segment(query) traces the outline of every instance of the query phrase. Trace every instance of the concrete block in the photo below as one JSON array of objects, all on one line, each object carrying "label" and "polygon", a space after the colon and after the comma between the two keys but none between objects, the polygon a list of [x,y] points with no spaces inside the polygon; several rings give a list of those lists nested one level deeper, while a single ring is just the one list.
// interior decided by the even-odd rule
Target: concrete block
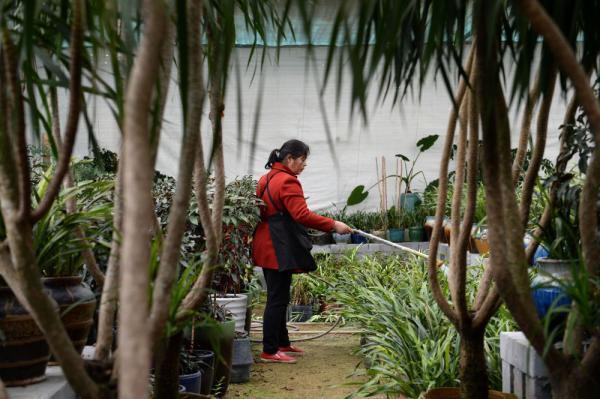
[{"label": "concrete block", "polygon": [[551,388],[547,374],[547,370],[541,358],[530,345],[528,341],[522,332],[502,332],[500,335],[500,351],[502,362],[502,388],[504,392],[513,393],[521,399],[551,399]]},{"label": "concrete block", "polygon": [[50,366],[52,367],[47,367],[46,374],[47,379],[39,383],[23,387],[15,387],[7,388],[8,397],[12,399],[76,399],[76,394],[66,380],[60,367],[56,366]]}]

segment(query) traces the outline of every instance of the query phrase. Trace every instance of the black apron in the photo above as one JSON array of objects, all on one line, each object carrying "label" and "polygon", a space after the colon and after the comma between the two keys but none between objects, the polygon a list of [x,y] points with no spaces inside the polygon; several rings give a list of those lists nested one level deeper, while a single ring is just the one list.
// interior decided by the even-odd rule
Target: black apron
[{"label": "black apron", "polygon": [[297,272],[308,272],[316,270],[317,266],[314,259],[311,254],[312,244],[305,227],[293,220],[287,211],[280,209],[274,201],[269,189],[269,183],[271,176],[267,175],[266,187],[261,194],[261,200],[266,190],[271,203],[277,211],[277,213],[267,218],[271,238],[278,263],[280,272],[292,271]]}]

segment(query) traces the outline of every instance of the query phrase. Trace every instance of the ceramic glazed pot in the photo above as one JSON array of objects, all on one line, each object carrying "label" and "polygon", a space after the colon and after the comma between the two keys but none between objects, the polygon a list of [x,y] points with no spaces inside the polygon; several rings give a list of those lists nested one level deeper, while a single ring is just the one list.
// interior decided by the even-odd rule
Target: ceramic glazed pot
[{"label": "ceramic glazed pot", "polygon": [[403,193],[405,194],[401,194],[400,199],[402,209],[408,211],[414,211],[416,208],[421,202],[420,196],[416,193]]},{"label": "ceramic glazed pot", "polygon": [[46,367],[50,356],[49,348],[44,336],[33,319],[21,305],[8,287],[0,287],[0,330],[4,334],[4,339],[0,341],[0,377],[6,386],[19,386],[32,384],[44,380]]},{"label": "ceramic glazed pot", "polygon": [[87,284],[83,283],[81,276],[71,276],[67,277],[57,277],[43,278],[42,282],[44,286],[44,290],[58,303],[62,321],[72,342],[79,353],[83,351],[89,333],[93,323],[93,318],[96,307],[96,301],[94,293]]},{"label": "ceramic glazed pot", "polygon": [[392,228],[388,230],[389,240],[393,242],[400,242],[404,241],[404,229],[396,228]]}]

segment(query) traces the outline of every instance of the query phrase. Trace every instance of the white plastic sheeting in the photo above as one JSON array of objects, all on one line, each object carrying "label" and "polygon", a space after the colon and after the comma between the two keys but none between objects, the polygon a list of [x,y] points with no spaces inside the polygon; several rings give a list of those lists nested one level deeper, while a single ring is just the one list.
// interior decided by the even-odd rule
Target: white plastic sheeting
[{"label": "white plastic sheeting", "polygon": [[[305,141],[311,148],[308,167],[300,177],[311,209],[323,209],[335,203],[342,207],[352,188],[360,184],[370,186],[376,182],[375,157],[386,156],[389,174],[395,170],[394,154],[401,153],[412,159],[417,152],[416,141],[426,135],[437,134],[441,136],[436,145],[420,157],[416,168],[423,171],[428,181],[438,178],[440,155],[451,105],[449,95],[442,81],[427,80],[419,100],[418,93],[392,108],[391,100],[377,105],[373,95],[369,100],[369,123],[365,126],[359,114],[352,117],[349,106],[350,88],[349,74],[345,71],[347,84],[342,88],[339,105],[336,109],[336,90],[331,82],[324,95],[322,108],[319,99],[319,90],[322,79],[327,49],[322,47],[314,48],[315,64],[306,66],[307,50],[303,47],[287,47],[282,49],[279,65],[274,62],[274,50],[270,50],[269,60],[254,74],[253,67],[246,69],[249,48],[237,48],[234,55],[241,65],[241,99],[238,95],[235,68],[231,71],[224,118],[224,139],[226,172],[228,180],[249,173],[257,177],[265,172],[264,165],[271,150],[280,146],[286,139],[295,138]],[[171,84],[158,157],[157,169],[167,174],[176,176],[182,131],[181,108],[177,86]],[[115,151],[119,149],[120,133],[107,106],[99,99],[91,112],[96,133],[101,145]],[[565,100],[557,94],[551,111],[548,142],[545,156],[554,161],[558,150],[558,130],[564,114]],[[324,116],[330,126],[339,167],[335,166],[326,138]],[[376,208],[379,203],[378,191],[374,188],[361,208]],[[209,146],[209,123],[205,109],[202,127],[207,150]],[[87,140],[82,133],[77,146],[80,155],[86,152]],[[241,142],[238,141],[238,99],[242,104],[241,125]],[[251,143],[255,126],[258,126],[255,155],[251,157]],[[520,121],[513,116],[513,143],[516,143]],[[426,182],[419,178],[413,184],[417,190],[424,188]],[[388,184],[389,204],[393,201],[393,180]],[[259,121],[255,120],[256,110],[260,103],[261,111]],[[329,81],[335,83],[335,77]]]}]

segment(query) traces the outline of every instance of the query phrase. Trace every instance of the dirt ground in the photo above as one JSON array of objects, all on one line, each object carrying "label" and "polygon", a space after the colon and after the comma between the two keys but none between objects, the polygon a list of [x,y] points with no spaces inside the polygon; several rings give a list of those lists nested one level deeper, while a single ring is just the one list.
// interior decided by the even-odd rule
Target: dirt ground
[{"label": "dirt ground", "polygon": [[[365,370],[362,366],[360,358],[353,353],[359,346],[359,334],[330,334],[321,338],[295,344],[306,351],[305,356],[299,357],[297,364],[282,364],[256,363],[252,366],[250,381],[243,384],[230,384],[227,399],[239,398],[258,399],[309,399],[313,398],[340,399],[345,397],[356,389],[357,385],[366,381]],[[256,360],[262,348],[260,344],[253,344],[253,350]],[[323,330],[322,326],[308,326],[302,329]],[[291,335],[292,340],[299,335]]]}]

